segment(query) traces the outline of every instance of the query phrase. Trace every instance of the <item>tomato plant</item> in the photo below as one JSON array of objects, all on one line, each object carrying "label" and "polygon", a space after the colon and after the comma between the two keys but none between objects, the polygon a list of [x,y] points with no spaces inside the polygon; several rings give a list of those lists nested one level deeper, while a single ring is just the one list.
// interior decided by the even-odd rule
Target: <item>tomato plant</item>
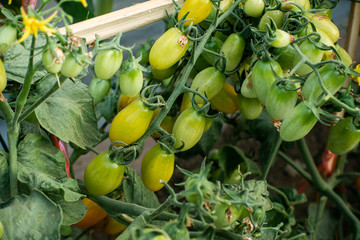
[{"label": "tomato plant", "polygon": [[123,57],[122,51],[114,49],[111,49],[107,50],[103,50],[99,52],[96,56],[94,66],[94,70],[97,77],[104,80],[110,79],[119,69],[122,63]]}]

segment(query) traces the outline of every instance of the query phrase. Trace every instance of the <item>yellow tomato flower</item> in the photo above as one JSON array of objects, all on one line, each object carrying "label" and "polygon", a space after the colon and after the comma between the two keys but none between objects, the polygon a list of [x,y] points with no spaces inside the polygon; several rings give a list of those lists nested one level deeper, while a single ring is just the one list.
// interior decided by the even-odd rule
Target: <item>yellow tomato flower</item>
[{"label": "yellow tomato flower", "polygon": [[[358,64],[355,69],[356,72],[360,73],[360,64]],[[360,77],[354,76],[353,76],[355,80],[356,78],[357,83],[358,81],[359,87],[360,85]]]},{"label": "yellow tomato flower", "polygon": [[22,42],[29,37],[30,34],[33,34],[36,39],[37,37],[37,33],[38,29],[43,32],[46,33],[54,33],[56,30],[52,28],[47,27],[46,24],[47,24],[56,16],[57,12],[56,10],[51,16],[44,20],[40,20],[35,17],[29,17],[26,13],[23,7],[21,7],[20,10],[23,19],[24,29],[24,33],[22,37],[17,41],[17,43],[21,43]]},{"label": "yellow tomato flower", "polygon": [[86,8],[88,4],[87,4],[86,0],[80,0],[83,6]]}]

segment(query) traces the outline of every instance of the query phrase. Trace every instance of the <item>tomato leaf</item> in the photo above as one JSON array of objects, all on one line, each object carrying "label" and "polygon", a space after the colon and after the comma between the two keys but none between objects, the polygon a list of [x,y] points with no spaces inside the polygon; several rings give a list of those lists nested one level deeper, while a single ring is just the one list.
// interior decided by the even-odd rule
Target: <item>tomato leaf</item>
[{"label": "tomato leaf", "polygon": [[[100,141],[100,134],[98,130],[96,117],[93,105],[93,100],[88,91],[88,87],[80,82],[73,83],[71,80],[66,80],[63,84],[60,89],[53,94],[35,110],[36,115],[42,127],[65,142],[72,142],[83,149],[87,146],[94,146]],[[54,78],[48,79],[48,78],[41,81],[38,85],[38,91],[41,96],[47,89],[53,85],[56,80]]]},{"label": "tomato leaf", "polygon": [[126,176],[123,180],[122,187],[124,191],[124,198],[125,202],[134,203],[145,207],[152,208],[156,208],[160,205],[158,200],[156,196],[152,191],[148,190],[144,184],[143,183],[141,177],[139,177],[134,169],[127,167],[126,166],[124,176]]},{"label": "tomato leaf", "polygon": [[62,218],[61,209],[43,194],[35,189],[29,196],[22,195],[7,203],[0,206],[0,219],[4,225],[4,229],[5,239],[60,239],[60,229]]},{"label": "tomato leaf", "polygon": [[215,118],[212,124],[212,125],[208,131],[204,133],[202,137],[199,142],[199,145],[201,149],[204,153],[206,155],[213,149],[216,143],[220,140],[221,136],[221,132],[223,124],[223,121],[219,118]]},{"label": "tomato leaf", "polygon": [[67,202],[60,198],[58,197],[56,200],[52,199],[56,196],[51,196],[52,200],[53,200],[60,206],[62,211],[63,217],[62,225],[71,225],[76,223],[80,221],[85,215],[88,209],[87,208],[82,202],[80,199],[76,201],[72,202]]},{"label": "tomato leaf", "polygon": [[0,194],[0,199],[2,199],[4,201],[8,201],[10,198],[9,178],[9,169],[7,161],[8,155],[6,152],[2,151],[0,151]]},{"label": "tomato leaf", "polygon": [[313,228],[313,226],[317,226],[317,229],[311,229],[310,231],[313,230],[316,234],[315,238],[321,240],[326,240],[333,239],[335,228],[336,230],[339,223],[339,218],[335,216],[330,213],[329,209],[325,208],[322,217],[318,219],[316,219],[318,204],[314,203],[311,203],[308,208],[308,217],[309,215],[307,227]]},{"label": "tomato leaf", "polygon": [[[28,68],[28,64],[29,60],[30,52],[29,50],[31,46],[31,38],[25,39],[24,45],[20,44],[15,44],[8,50],[2,53],[4,66],[6,70],[6,75],[8,79],[20,83],[24,83],[25,76]],[[42,60],[42,56],[40,53],[43,47],[46,42],[45,38],[43,34],[39,34],[39,35],[36,41],[34,55],[34,64]],[[35,73],[33,77],[33,83],[38,81],[46,77],[49,73],[41,66]]]},{"label": "tomato leaf", "polygon": [[97,113],[99,112],[105,119],[108,122],[112,122],[113,118],[116,116],[117,110],[116,112],[117,102],[117,98],[111,94],[112,95],[109,95],[105,96],[105,100],[97,105],[96,109]]}]

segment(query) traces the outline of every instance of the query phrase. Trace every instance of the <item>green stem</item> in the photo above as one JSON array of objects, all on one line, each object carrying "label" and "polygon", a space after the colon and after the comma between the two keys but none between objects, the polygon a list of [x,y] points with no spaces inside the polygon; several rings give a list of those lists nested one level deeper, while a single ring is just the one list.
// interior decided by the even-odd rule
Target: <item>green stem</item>
[{"label": "green stem", "polygon": [[3,113],[5,121],[6,121],[7,125],[11,125],[10,124],[13,118],[14,114],[14,113],[9,104],[7,103],[9,102],[4,102],[0,101],[0,111]]},{"label": "green stem", "polygon": [[304,178],[311,184],[312,184],[312,179],[309,173],[307,172],[284,153],[281,151],[278,152],[278,153],[281,158],[282,158],[290,165]]},{"label": "green stem", "polygon": [[16,103],[15,112],[12,122],[12,128],[16,129],[16,126],[19,122],[20,113],[21,113],[25,104],[27,100],[28,94],[29,93],[32,82],[33,75],[35,74],[36,69],[35,69],[33,64],[34,52],[35,44],[36,40],[34,36],[33,36],[31,45],[30,50],[30,54],[27,72],[25,76],[25,78],[24,83],[20,92],[18,96],[17,97]]},{"label": "green stem", "polygon": [[262,178],[262,180],[266,180],[268,174],[271,167],[275,161],[276,157],[277,154],[281,145],[282,141],[279,134],[277,134],[276,139],[270,154],[268,161],[267,161],[265,166],[264,171]]},{"label": "green stem", "polygon": [[17,144],[19,132],[18,129],[18,124],[15,129],[13,127],[9,129],[8,130],[9,151],[9,163],[8,161],[9,166],[9,170],[10,190],[10,196],[11,198],[15,198],[18,194],[17,177]]},{"label": "green stem", "polygon": [[123,233],[118,236],[115,240],[126,240],[130,239],[131,235],[132,228],[133,229],[139,227],[143,228],[142,227],[147,224],[145,218],[148,216],[149,212],[143,212],[142,214],[135,218],[135,219],[126,229]]},{"label": "green stem", "polygon": [[310,174],[313,180],[313,187],[321,194],[327,196],[330,200],[334,202],[340,210],[343,213],[353,226],[353,232],[354,236],[353,239],[356,240],[358,239],[360,231],[360,223],[356,216],[352,212],[347,206],[347,205],[340,196],[336,194],[322,178],[312,158],[304,138],[297,142],[299,149],[302,154],[304,160]]},{"label": "green stem", "polygon": [[[59,89],[59,86],[57,82],[55,82],[53,86],[43,95],[36,100],[32,105],[25,109],[23,113],[20,116],[18,121],[20,122],[28,117],[38,106],[42,103],[51,95]],[[60,80],[61,85],[67,78],[61,77]]]},{"label": "green stem", "polygon": [[182,75],[179,80],[178,84],[173,91],[173,92],[167,100],[165,105],[159,113],[158,115],[149,127],[143,136],[135,142],[135,144],[142,145],[147,138],[155,131],[159,128],[160,124],[164,118],[168,113],[174,103],[178,97],[184,90],[185,84],[196,61],[202,52],[207,41],[215,30],[218,25],[225,20],[238,5],[242,0],[237,0],[224,14],[219,17],[217,22],[211,25],[210,26],[207,31],[202,37],[202,39],[196,47],[194,53],[188,63],[185,67]]},{"label": "green stem", "polygon": [[318,232],[317,230],[322,217],[323,217],[323,215],[328,198],[324,196],[322,196],[318,205],[317,208],[315,219],[313,223],[312,223],[314,227],[314,232],[311,234],[314,234],[312,239],[316,239],[316,233]]}]

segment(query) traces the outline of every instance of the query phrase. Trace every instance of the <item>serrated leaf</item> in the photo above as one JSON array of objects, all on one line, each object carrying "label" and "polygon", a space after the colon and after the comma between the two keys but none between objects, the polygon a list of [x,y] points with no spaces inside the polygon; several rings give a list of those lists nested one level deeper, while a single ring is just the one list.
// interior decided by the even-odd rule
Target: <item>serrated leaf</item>
[{"label": "serrated leaf", "polygon": [[[70,80],[66,80],[61,87],[61,88],[54,93],[44,102],[36,108],[35,113],[42,127],[65,142],[72,142],[83,149],[87,146],[93,146],[99,143],[100,138],[100,134],[98,130],[97,123],[93,103],[93,99],[88,91],[88,87],[80,82],[73,82]],[[40,95],[47,89],[55,83],[51,83],[49,79],[43,79],[47,81],[40,81],[38,89]]]},{"label": "serrated leaf", "polygon": [[8,155],[6,152],[0,150],[0,193],[0,199],[4,200],[2,201],[7,201],[10,199],[9,176],[9,169],[7,161]]},{"label": "serrated leaf", "polygon": [[1,205],[0,218],[4,226],[5,239],[60,239],[60,228],[62,220],[62,217],[60,208],[39,191],[35,190],[28,196],[22,195],[17,197],[9,203],[3,204]]},{"label": "serrated leaf", "polygon": [[[15,44],[8,50],[2,53],[3,55],[3,60],[4,66],[6,70],[6,75],[9,80],[15,81],[19,83],[24,83],[24,79],[28,68],[30,53],[31,38],[25,39],[24,46],[21,44]],[[34,53],[34,57],[33,60],[34,64],[42,60],[42,55],[38,53],[40,53],[43,47],[46,42],[45,38],[43,34],[39,34],[39,35],[36,41],[35,48],[37,48]],[[32,79],[33,83],[40,80],[50,74],[43,68],[39,68],[35,73]]]},{"label": "serrated leaf", "polygon": [[24,184],[28,185],[30,189],[39,189],[47,194],[58,195],[68,202],[72,202],[76,201],[84,195],[78,193],[79,189],[76,179],[68,178],[65,169],[65,158],[62,152],[56,148],[39,134],[28,134],[19,145],[18,149],[18,180]]},{"label": "serrated leaf", "polygon": [[141,177],[139,177],[134,169],[127,167],[125,169],[125,176],[126,176],[123,180],[122,186],[124,191],[124,200],[125,202],[134,203],[145,207],[152,208],[156,208],[160,205],[158,200],[156,196],[153,192],[146,188],[146,187],[143,183]]}]

